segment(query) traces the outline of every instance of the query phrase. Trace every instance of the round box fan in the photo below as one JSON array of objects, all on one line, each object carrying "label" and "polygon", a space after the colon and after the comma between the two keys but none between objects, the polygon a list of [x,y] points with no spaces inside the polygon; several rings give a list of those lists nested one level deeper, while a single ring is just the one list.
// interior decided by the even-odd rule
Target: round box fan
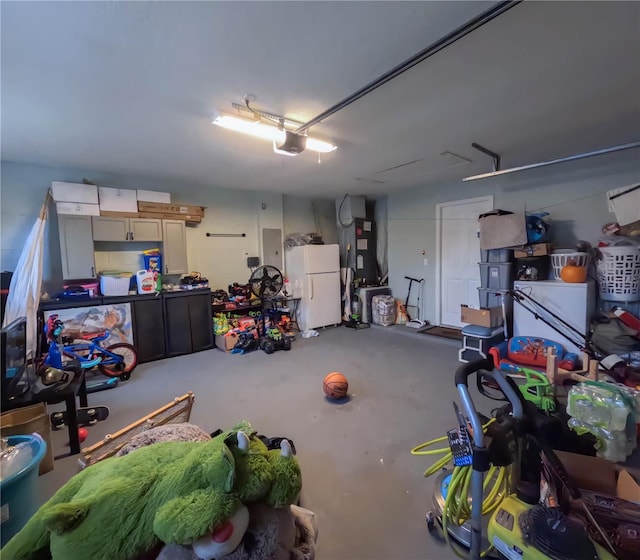
[{"label": "round box fan", "polygon": [[252,293],[259,298],[267,300],[275,298],[282,290],[284,283],[282,273],[276,267],[269,265],[264,265],[257,268],[252,272],[249,283]]}]

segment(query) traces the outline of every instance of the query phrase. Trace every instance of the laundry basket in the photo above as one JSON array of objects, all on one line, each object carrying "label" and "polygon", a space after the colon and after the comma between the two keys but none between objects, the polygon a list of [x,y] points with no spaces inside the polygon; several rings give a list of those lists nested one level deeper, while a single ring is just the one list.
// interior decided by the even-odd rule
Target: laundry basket
[{"label": "laundry basket", "polygon": [[604,300],[609,301],[632,302],[640,300],[640,246],[615,246],[613,247],[600,247],[602,258],[597,265],[597,272],[600,296]]},{"label": "laundry basket", "polygon": [[570,263],[579,267],[588,267],[591,260],[590,254],[583,252],[579,252],[569,249],[557,249],[551,255],[551,261],[553,269],[554,279],[561,280],[561,270]]},{"label": "laundry basket", "polygon": [[100,278],[100,291],[103,296],[124,296],[128,295],[130,285],[131,275],[125,277],[121,277],[102,275]]}]

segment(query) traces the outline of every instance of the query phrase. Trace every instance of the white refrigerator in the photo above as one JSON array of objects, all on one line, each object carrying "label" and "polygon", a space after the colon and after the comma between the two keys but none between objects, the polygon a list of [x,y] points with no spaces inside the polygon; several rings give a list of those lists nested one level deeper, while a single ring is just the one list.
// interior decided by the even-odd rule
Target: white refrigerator
[{"label": "white refrigerator", "polygon": [[335,245],[312,245],[298,246],[285,250],[285,275],[289,282],[294,297],[300,297],[297,314],[298,324],[303,331],[341,323],[341,298],[340,277],[339,246]]}]

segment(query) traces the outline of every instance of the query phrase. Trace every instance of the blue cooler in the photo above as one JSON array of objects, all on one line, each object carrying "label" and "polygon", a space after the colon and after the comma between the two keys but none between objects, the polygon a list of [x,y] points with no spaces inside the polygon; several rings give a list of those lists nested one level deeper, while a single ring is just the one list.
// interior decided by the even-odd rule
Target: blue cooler
[{"label": "blue cooler", "polygon": [[31,435],[19,436],[11,436],[7,437],[9,445],[15,445],[25,442],[31,444],[33,456],[29,463],[20,470],[0,482],[1,508],[1,521],[0,530],[2,547],[22,528],[39,507],[39,501],[37,495],[37,487],[38,467],[46,452],[46,443],[39,434],[35,433]]}]

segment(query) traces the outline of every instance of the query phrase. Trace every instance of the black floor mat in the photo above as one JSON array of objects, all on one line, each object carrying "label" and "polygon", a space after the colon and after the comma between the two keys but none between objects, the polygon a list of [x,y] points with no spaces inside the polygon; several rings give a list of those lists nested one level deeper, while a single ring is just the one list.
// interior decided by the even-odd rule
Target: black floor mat
[{"label": "black floor mat", "polygon": [[439,326],[430,326],[425,330],[421,330],[420,333],[429,335],[442,337],[455,340],[462,340],[463,336],[461,330],[455,328]]}]

